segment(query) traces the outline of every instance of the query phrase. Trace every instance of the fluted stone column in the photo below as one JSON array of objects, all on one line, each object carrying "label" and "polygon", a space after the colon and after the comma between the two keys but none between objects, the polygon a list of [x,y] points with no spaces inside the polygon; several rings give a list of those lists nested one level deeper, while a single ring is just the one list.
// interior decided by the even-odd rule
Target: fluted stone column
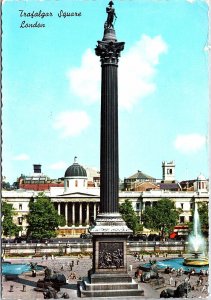
[{"label": "fluted stone column", "polygon": [[[118,167],[119,167],[118,158],[118,76],[117,72],[118,68],[118,60],[121,52],[124,48],[124,42],[117,42],[114,28],[109,27],[104,30],[103,40],[99,41],[95,51],[97,56],[100,56],[102,73],[101,92],[101,134],[100,163],[101,171],[100,175],[101,179],[100,192],[100,210],[95,222],[96,224],[90,231],[93,236],[93,269],[96,274],[111,273],[127,274],[126,249],[126,244],[127,236],[133,232],[126,225],[119,212],[119,176]],[[104,267],[101,265],[102,259],[106,259],[106,252],[110,253],[114,253],[118,252],[121,257],[121,267],[117,267],[113,264],[112,266]]]},{"label": "fluted stone column", "polygon": [[90,222],[89,217],[89,203],[87,203],[86,212],[86,225],[89,225]]},{"label": "fluted stone column", "polygon": [[68,226],[68,203],[65,203],[65,216],[66,226]]},{"label": "fluted stone column", "polygon": [[95,50],[96,54],[101,57],[102,78],[101,91],[101,138],[100,161],[101,177],[100,200],[101,198],[100,207],[100,213],[118,213],[118,202],[119,180],[119,174],[118,169],[119,165],[118,160],[118,84],[117,79],[118,57],[120,56],[120,52],[124,49],[124,42],[116,42],[115,30],[111,28],[105,31],[103,41],[98,41],[98,45]]},{"label": "fluted stone column", "polygon": [[79,206],[79,226],[82,226],[82,203],[80,203]]},{"label": "fluted stone column", "polygon": [[62,204],[58,203],[58,214],[61,215],[61,205]]},{"label": "fluted stone column", "polygon": [[96,218],[97,212],[96,203],[94,203],[94,221]]},{"label": "fluted stone column", "polygon": [[75,203],[72,203],[72,225],[75,226]]}]

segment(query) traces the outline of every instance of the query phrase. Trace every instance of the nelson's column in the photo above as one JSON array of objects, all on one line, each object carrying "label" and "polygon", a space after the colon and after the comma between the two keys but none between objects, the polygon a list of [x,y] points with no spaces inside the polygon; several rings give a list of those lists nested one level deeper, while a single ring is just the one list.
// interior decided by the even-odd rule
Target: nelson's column
[{"label": "nelson's column", "polygon": [[100,197],[100,211],[96,219],[95,226],[90,231],[93,236],[93,262],[92,268],[88,273],[88,277],[83,279],[79,286],[80,293],[81,297],[101,297],[124,296],[138,296],[143,295],[143,290],[139,289],[138,284],[129,275],[127,271],[127,251],[126,246],[127,238],[132,232],[126,225],[119,212],[118,208],[119,186],[118,157],[118,77],[117,73],[119,56],[124,47],[124,42],[118,42],[116,38],[113,22],[116,16],[112,1],[110,1],[106,10],[108,15],[104,27],[104,33],[102,41],[98,41],[98,44],[95,50],[96,55],[100,57],[102,71],[101,94],[101,138],[100,161],[101,176]]}]

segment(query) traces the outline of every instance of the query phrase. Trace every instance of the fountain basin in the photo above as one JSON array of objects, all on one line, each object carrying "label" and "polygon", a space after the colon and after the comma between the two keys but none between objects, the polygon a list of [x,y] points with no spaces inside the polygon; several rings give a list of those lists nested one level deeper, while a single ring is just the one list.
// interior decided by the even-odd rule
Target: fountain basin
[{"label": "fountain basin", "polygon": [[[12,264],[9,262],[3,262],[2,265],[2,275],[19,275],[26,272],[30,272],[31,271],[31,267],[30,264]],[[42,270],[45,268],[42,266],[38,265],[35,270],[38,271]]]},{"label": "fountain basin", "polygon": [[192,251],[192,256],[185,258],[183,264],[187,266],[207,266],[209,264],[208,259],[207,257],[203,256],[202,257],[202,253],[198,251],[194,251],[193,253]]},{"label": "fountain basin", "polygon": [[198,258],[197,260],[193,258],[187,258],[185,259],[183,264],[186,266],[205,266],[209,265],[208,259],[206,258],[202,258],[199,260]]},{"label": "fountain basin", "polygon": [[[159,261],[156,262],[156,265],[159,270],[165,269],[165,268],[169,267],[173,268],[177,270],[178,269],[183,268],[184,271],[189,272],[192,268],[191,266],[185,265],[184,264],[184,258],[170,258],[172,259],[167,259]],[[208,265],[202,265],[204,266],[196,265],[198,266],[194,266],[196,273],[199,273],[202,268],[205,270],[208,270]],[[147,270],[149,270],[151,266],[151,264],[149,263],[147,263],[142,266]]]}]

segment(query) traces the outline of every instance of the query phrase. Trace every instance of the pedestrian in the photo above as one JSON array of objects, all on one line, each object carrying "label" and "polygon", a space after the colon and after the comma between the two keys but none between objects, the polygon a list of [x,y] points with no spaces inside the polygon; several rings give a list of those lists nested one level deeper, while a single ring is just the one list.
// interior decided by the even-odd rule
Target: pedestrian
[{"label": "pedestrian", "polygon": [[170,286],[171,286],[173,281],[173,277],[171,276],[170,275],[169,282]]},{"label": "pedestrian", "polygon": [[202,275],[199,275],[199,285],[202,285],[203,283],[203,279]]},{"label": "pedestrian", "polygon": [[175,278],[175,287],[177,287],[177,284],[178,282]]},{"label": "pedestrian", "polygon": [[205,284],[202,288],[201,293],[202,291],[202,293],[206,291],[206,286]]},{"label": "pedestrian", "polygon": [[77,266],[79,264],[79,260],[77,260]]}]

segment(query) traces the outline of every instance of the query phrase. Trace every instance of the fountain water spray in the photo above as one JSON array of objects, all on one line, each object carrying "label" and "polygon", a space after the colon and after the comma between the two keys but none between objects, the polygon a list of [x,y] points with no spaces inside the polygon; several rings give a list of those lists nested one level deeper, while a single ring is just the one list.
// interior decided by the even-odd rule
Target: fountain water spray
[{"label": "fountain water spray", "polygon": [[190,251],[196,252],[200,252],[204,253],[205,247],[205,241],[202,235],[201,231],[201,227],[198,210],[197,208],[197,204],[195,204],[194,215],[193,223],[194,227],[193,228],[193,232],[190,236],[189,239],[189,243]]},{"label": "fountain water spray", "polygon": [[197,208],[197,204],[195,203],[194,217],[193,222],[193,233],[190,235],[189,240],[189,252],[193,255],[190,257],[188,257],[184,259],[184,263],[182,264],[189,266],[205,266],[209,264],[208,259],[205,255],[205,251],[206,245],[205,240],[202,235],[200,222],[198,210]]}]

